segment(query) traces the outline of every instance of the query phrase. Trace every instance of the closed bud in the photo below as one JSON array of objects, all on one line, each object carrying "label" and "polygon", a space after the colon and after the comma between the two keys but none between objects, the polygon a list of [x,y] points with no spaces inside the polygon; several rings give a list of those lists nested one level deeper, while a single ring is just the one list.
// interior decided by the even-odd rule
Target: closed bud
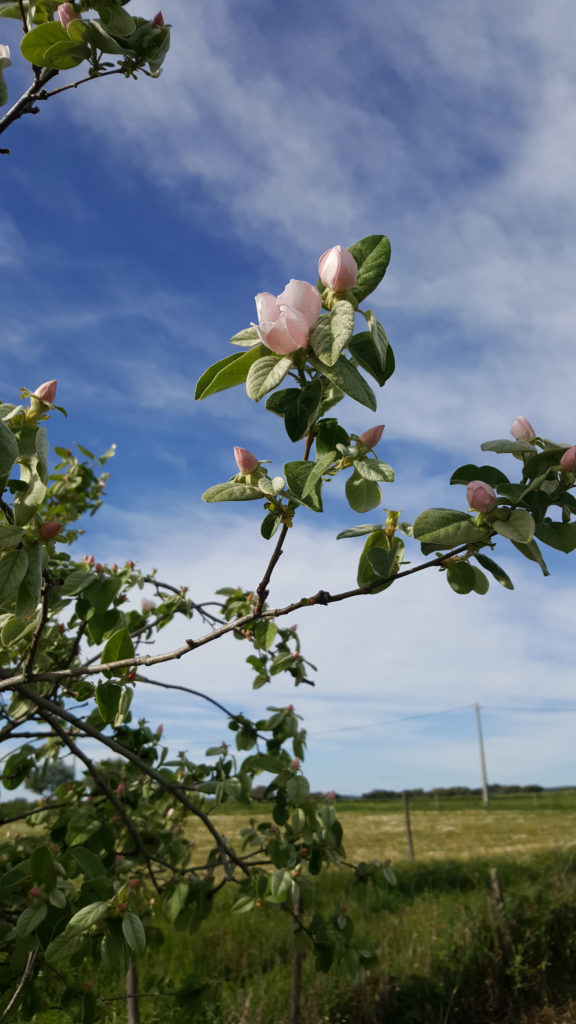
[{"label": "closed bud", "polygon": [[57,389],[57,380],[52,380],[42,384],[34,391],[34,396],[46,404],[51,404],[55,401]]},{"label": "closed bud", "polygon": [[491,511],[498,505],[498,499],[496,494],[492,487],[484,482],[476,480],[469,483],[467,488],[466,495],[470,508],[481,513],[486,513]]},{"label": "closed bud", "polygon": [[139,879],[135,878],[133,878],[128,881],[128,885],[129,889],[134,889],[138,887],[139,883]]},{"label": "closed bud", "polygon": [[536,436],[534,429],[529,421],[524,416],[518,416],[515,420],[510,429],[510,434],[517,440],[531,442]]},{"label": "closed bud", "polygon": [[152,24],[159,27],[163,27],[165,23],[164,20],[163,15],[161,11],[159,11],[152,20]]},{"label": "closed bud", "polygon": [[59,534],[62,528],[62,524],[56,521],[49,521],[42,524],[39,528],[39,534],[42,539],[47,541],[52,540]]},{"label": "closed bud", "polygon": [[161,724],[157,726],[156,730],[156,734],[159,738],[162,737],[163,731],[163,725]]},{"label": "closed bud", "polygon": [[568,472],[576,473],[576,446],[571,446],[562,456],[560,462],[562,469]]},{"label": "closed bud", "polygon": [[65,2],[66,3],[59,4],[57,10],[61,25],[66,29],[69,23],[74,20],[82,20],[79,14],[75,11],[73,3]]},{"label": "closed bud", "polygon": [[125,784],[121,781],[116,788],[116,793],[117,795],[122,796],[125,792]]},{"label": "closed bud", "polygon": [[358,267],[354,258],[351,253],[340,245],[336,245],[322,254],[319,260],[318,266],[320,278],[323,284],[334,292],[343,292],[353,287],[357,282]]},{"label": "closed bud", "polygon": [[368,429],[360,436],[359,440],[370,449],[374,448],[380,440],[385,427],[384,423],[383,425],[378,425]]},{"label": "closed bud", "polygon": [[234,455],[238,468],[243,475],[248,475],[254,471],[258,467],[259,462],[255,455],[248,450],[240,447],[234,447]]},{"label": "closed bud", "polygon": [[83,556],[83,560],[86,564],[91,565],[93,565],[95,561],[94,555],[92,554],[90,555],[85,555]]},{"label": "closed bud", "polygon": [[295,771],[299,770],[301,763],[300,758],[296,757],[292,759],[291,764],[291,768]]},{"label": "closed bud", "polygon": [[29,890],[29,896],[33,898],[37,898],[43,896],[42,890],[37,886],[32,886]]}]

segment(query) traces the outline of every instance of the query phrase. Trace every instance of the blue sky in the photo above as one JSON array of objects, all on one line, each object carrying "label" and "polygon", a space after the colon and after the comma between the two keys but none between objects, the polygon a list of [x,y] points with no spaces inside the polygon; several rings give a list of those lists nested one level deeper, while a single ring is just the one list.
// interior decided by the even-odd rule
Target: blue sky
[{"label": "blue sky", "polygon": [[[315,281],[317,258],[331,244],[349,245],[366,234],[385,232],[393,242],[391,268],[372,301],[396,351],[397,373],[381,393],[376,417],[357,406],[342,406],[342,419],[351,431],[386,422],[379,452],[398,472],[384,503],[412,518],[426,506],[465,507],[463,490],[447,486],[454,467],[481,459],[480,442],[506,435],[516,415],[526,415],[543,436],[574,444],[576,72],[573,60],[576,20],[573,3],[410,1],[270,5],[263,0],[165,3],[162,13],[173,27],[173,45],[160,81],[98,81],[56,98],[7,132],[0,222],[2,399],[56,376],[69,420],[53,420],[53,443],[80,442],[97,451],[118,442],[106,508],[89,526],[84,548],[104,562],[133,558],[205,600],[222,584],[256,584],[268,557],[256,507],[204,506],[201,491],[233,474],[232,448],[236,443],[272,460],[276,471],[296,455],[277,419],[249,401],[241,389],[194,404],[194,383],[206,365],[230,353],[227,339],[254,319],[257,291],[280,292],[290,277]],[[163,670],[157,677],[199,687],[247,713],[293,700],[310,730],[308,769],[314,787],[347,791],[480,782],[472,711],[397,721],[418,713],[479,704],[518,707],[519,712],[485,712],[488,771],[492,782],[570,783],[574,774],[574,714],[524,713],[520,708],[576,707],[573,664],[574,560],[550,555],[551,579],[507,549],[502,562],[517,584],[512,594],[493,584],[487,596],[457,597],[437,573],[422,574],[377,597],[297,615],[304,650],[318,666],[317,687],[294,692],[281,683],[252,695],[239,644],[230,639]],[[353,583],[360,542],[334,540],[337,531],[361,521],[334,487],[326,517],[303,513],[280,564],[272,600],[279,603],[323,587],[340,590]],[[160,722],[176,748],[196,753],[227,736],[223,722],[191,700],[169,702],[143,689],[141,712]],[[5,75],[14,99],[25,74],[17,59]],[[2,39],[17,51],[19,25],[1,21]],[[161,637],[167,648],[191,633],[187,624]],[[155,14],[153,3],[132,3],[134,13]]]}]

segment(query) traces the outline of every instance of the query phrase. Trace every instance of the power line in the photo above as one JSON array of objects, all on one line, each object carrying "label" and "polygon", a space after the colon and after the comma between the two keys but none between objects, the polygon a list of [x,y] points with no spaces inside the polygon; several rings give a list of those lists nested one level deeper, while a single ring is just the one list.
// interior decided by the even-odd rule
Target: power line
[{"label": "power line", "polygon": [[[343,732],[363,730],[441,715],[454,713],[475,708],[475,703],[457,707],[396,717],[391,719],[374,721],[357,725],[343,726],[325,730],[308,730],[309,734],[317,736]],[[576,713],[576,706],[566,707],[540,708],[513,706],[478,705],[481,710],[519,713]]]}]

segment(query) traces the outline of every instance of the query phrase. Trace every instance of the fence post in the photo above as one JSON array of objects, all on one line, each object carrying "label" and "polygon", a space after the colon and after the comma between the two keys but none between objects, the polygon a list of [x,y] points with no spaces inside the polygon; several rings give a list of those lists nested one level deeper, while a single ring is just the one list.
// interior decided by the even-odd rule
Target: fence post
[{"label": "fence post", "polygon": [[410,818],[409,801],[409,797],[406,791],[403,791],[402,796],[404,814],[406,835],[409,859],[412,861],[414,860],[414,852]]},{"label": "fence post", "polygon": [[[300,1024],[301,992],[302,966],[302,955],[294,945],[292,956],[292,971],[290,1001],[290,1013],[289,1020],[290,1024]],[[301,898],[299,890],[296,890],[293,897],[293,909],[295,917],[299,922],[301,913]]]},{"label": "fence post", "polygon": [[495,911],[500,949],[503,958],[508,958],[511,948],[511,942],[510,935],[504,902],[497,867],[492,867],[489,872],[491,888],[491,901]]},{"label": "fence post", "polygon": [[132,959],[129,962],[125,981],[126,993],[127,1017],[127,1024],[140,1024],[139,1004],[138,997],[138,978],[136,965]]}]

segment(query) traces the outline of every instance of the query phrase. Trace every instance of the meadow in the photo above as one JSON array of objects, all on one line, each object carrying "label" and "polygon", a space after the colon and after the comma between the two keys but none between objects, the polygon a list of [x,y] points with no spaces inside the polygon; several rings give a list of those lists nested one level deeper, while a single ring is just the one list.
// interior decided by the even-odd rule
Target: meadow
[{"label": "meadow", "polygon": [[[379,894],[365,891],[344,870],[332,871],[319,883],[319,904],[340,903],[353,916],[360,945],[376,950],[378,962],[360,985],[352,980],[341,965],[325,975],[316,973],[312,963],[304,958],[301,1024],[526,1024],[574,1024],[576,1020],[576,793],[567,792],[496,796],[485,809],[478,798],[413,799],[411,811],[415,861],[408,861],[401,800],[338,801],[337,809],[344,825],[347,859],[391,858],[398,884]],[[141,1023],[150,1024],[287,1024],[291,983],[291,922],[277,907],[265,906],[251,914],[231,915],[227,907],[233,895],[225,893],[198,934],[176,933],[159,919],[157,942],[140,964]],[[118,1024],[127,1020],[121,980],[95,979],[98,995],[109,998],[105,1011],[106,1024]],[[226,812],[214,816],[230,840],[237,840],[249,817],[232,804]],[[490,891],[489,871],[497,867],[505,906],[505,933]],[[60,1013],[38,1015],[35,1024],[75,1024]]]}]

